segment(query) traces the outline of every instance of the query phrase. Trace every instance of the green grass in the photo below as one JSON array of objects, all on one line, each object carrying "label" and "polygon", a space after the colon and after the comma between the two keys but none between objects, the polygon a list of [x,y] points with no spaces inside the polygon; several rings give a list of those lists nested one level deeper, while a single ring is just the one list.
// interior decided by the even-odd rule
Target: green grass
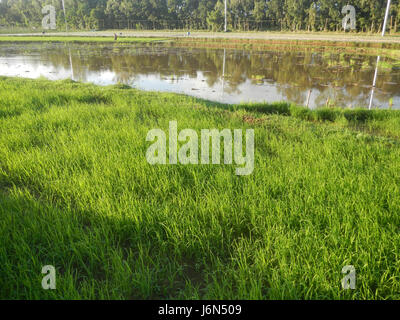
[{"label": "green grass", "polygon": [[115,41],[113,36],[107,37],[94,37],[86,36],[88,37],[66,36],[0,36],[0,42],[123,42],[146,43],[158,41],[163,41],[167,38],[150,38],[128,37],[118,37],[118,41]]},{"label": "green grass", "polygon": [[[400,175],[400,112],[328,109],[313,111],[283,103],[227,106],[176,94],[143,92],[121,86],[103,87],[66,81],[28,80],[0,77],[0,299],[201,299],[400,299]],[[170,120],[177,120],[179,129],[238,128],[255,130],[255,170],[250,176],[235,176],[235,165],[149,165],[144,156],[150,143],[145,141],[148,130],[155,128],[167,129]],[[41,288],[41,267],[54,264],[57,271],[57,289],[46,291]],[[342,268],[346,265],[354,265],[357,273],[357,290],[341,289]]]}]

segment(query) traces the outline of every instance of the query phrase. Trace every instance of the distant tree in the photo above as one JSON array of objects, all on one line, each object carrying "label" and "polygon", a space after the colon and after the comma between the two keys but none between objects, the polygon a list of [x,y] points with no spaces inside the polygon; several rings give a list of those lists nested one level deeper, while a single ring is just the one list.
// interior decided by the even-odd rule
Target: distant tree
[{"label": "distant tree", "polygon": [[[67,17],[69,28],[73,29],[106,28],[125,28],[137,25],[146,28],[193,28],[221,30],[224,22],[224,0],[64,0],[66,5]],[[375,32],[381,31],[387,0],[238,0],[228,0],[228,8],[227,17],[230,28],[241,30],[257,29],[282,30],[309,30],[318,31],[322,30],[331,31],[341,30],[343,16],[341,8],[349,3],[356,8],[357,30]],[[39,27],[43,18],[42,9],[44,5],[51,4],[55,6],[57,11],[57,27],[64,28],[64,17],[59,0],[3,0],[0,4],[0,24],[6,26]],[[400,0],[392,0],[388,28],[392,30],[399,29],[400,21]]]},{"label": "distant tree", "polygon": [[316,4],[317,3],[313,2],[310,7],[308,11],[308,30],[315,31],[316,29],[316,14],[317,16]]},{"label": "distant tree", "polygon": [[218,1],[215,6],[213,10],[208,14],[207,19],[208,24],[210,28],[214,31],[221,31],[224,21],[224,16],[223,12],[224,8],[224,4],[220,1]]},{"label": "distant tree", "polygon": [[266,16],[266,4],[265,0],[256,0],[254,7],[254,9],[252,13],[255,20],[257,24],[257,28],[259,29],[263,26],[261,26],[263,20],[265,20]]}]

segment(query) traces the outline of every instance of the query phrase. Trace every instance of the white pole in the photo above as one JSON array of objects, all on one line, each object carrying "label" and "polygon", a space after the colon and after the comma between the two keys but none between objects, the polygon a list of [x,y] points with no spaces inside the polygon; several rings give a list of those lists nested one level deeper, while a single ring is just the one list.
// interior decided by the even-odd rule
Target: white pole
[{"label": "white pole", "polygon": [[387,5],[385,16],[383,27],[382,34],[382,38],[385,35],[387,23],[389,12],[390,8],[391,0],[388,0]]},{"label": "white pole", "polygon": [[225,0],[225,19],[224,32],[227,32],[227,0]]},{"label": "white pole", "polygon": [[[378,56],[377,59],[376,67],[374,77],[373,83],[370,100],[369,107],[369,111],[372,107],[372,106],[374,94],[378,72],[378,68],[380,60],[380,56]],[[383,27],[382,32],[382,37],[386,36],[385,35],[388,17],[390,9],[391,0],[388,0],[387,5]]]},{"label": "white pole", "polygon": [[66,32],[68,32],[68,28],[67,24],[66,13],[64,0],[62,0],[62,3],[64,15],[65,22]]}]

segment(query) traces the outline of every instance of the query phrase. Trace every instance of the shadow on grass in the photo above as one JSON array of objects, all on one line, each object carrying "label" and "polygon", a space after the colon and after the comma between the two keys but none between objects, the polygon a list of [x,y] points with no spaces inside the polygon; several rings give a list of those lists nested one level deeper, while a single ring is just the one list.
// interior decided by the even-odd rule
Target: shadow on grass
[{"label": "shadow on grass", "polygon": [[[2,246],[0,250],[0,264],[2,268],[0,299],[151,299],[178,298],[188,284],[200,293],[205,287],[203,269],[192,258],[189,252],[178,256],[171,253],[174,249],[167,246],[168,240],[165,232],[163,237],[160,227],[163,222],[155,216],[149,221],[138,223],[127,217],[115,217],[100,215],[94,212],[58,208],[41,202],[35,199],[27,191],[13,190],[3,187],[0,191],[0,230]],[[57,273],[57,290],[43,290],[41,286],[42,275],[41,270],[44,265],[54,265]]]}]

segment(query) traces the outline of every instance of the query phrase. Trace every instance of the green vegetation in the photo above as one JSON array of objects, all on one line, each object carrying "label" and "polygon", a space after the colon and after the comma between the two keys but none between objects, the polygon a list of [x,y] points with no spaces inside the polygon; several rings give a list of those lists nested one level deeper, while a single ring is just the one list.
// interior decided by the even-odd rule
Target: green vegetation
[{"label": "green vegetation", "polygon": [[[126,28],[139,30],[146,29],[190,29],[222,31],[224,23],[224,0],[177,0],[159,1],[137,0],[65,0],[69,30],[118,29]],[[337,31],[342,29],[342,20],[344,16],[340,11],[344,6],[349,4],[348,0],[267,0],[229,0],[227,16],[229,30],[236,30],[247,31],[251,30],[328,31]],[[3,0],[0,4],[0,25],[19,28],[28,27],[34,27],[40,30],[43,17],[41,10],[44,4],[53,4],[56,8],[58,29],[65,30],[63,13],[60,2],[55,2],[51,0],[32,0],[28,1],[14,0]],[[376,33],[382,29],[382,22],[386,6],[386,1],[366,0],[353,0],[351,4],[355,7],[357,15],[357,31]],[[392,32],[396,32],[400,23],[400,0],[392,0],[388,29]]]},{"label": "green vegetation", "polygon": [[[302,36],[298,34],[299,40],[288,40],[283,39],[279,40],[251,39],[236,38],[232,39],[214,38],[180,38],[170,42],[170,45],[187,47],[224,48],[238,48],[248,50],[264,50],[285,51],[289,50],[293,51],[318,52],[323,52],[325,56],[329,57],[331,53],[340,54],[375,55],[379,55],[396,59],[400,59],[400,44],[394,42],[378,43],[374,43],[351,41],[344,41],[332,40],[328,41],[314,40],[301,40]],[[399,67],[398,62],[394,67]]]},{"label": "green vegetation", "polygon": [[312,122],[326,123],[327,122],[332,123],[332,126],[362,133],[367,133],[373,136],[400,139],[400,111],[372,109],[374,110],[360,109],[362,108],[349,109],[326,107],[313,110],[304,107],[286,103],[281,103],[265,104],[255,103],[253,104],[241,104],[236,106],[232,106],[233,110],[243,110],[260,115],[264,114],[292,116],[291,117]]},{"label": "green vegetation", "polygon": [[86,43],[97,42],[131,42],[146,43],[158,41],[163,41],[167,39],[163,38],[147,38],[125,37],[118,37],[117,41],[114,40],[114,37],[86,37],[64,36],[56,36],[58,37],[52,36],[0,36],[0,42],[82,42]]},{"label": "green vegetation", "polygon": [[[194,48],[198,47],[207,48],[238,48],[248,50],[266,50],[285,51],[290,50],[310,52],[322,52],[326,55],[333,53],[339,54],[378,55],[396,59],[400,59],[400,43],[379,43],[357,42],[330,41],[312,40],[271,40],[249,39],[235,38],[237,39],[205,38],[177,38],[176,36],[162,37],[139,37],[119,36],[116,42],[113,35],[106,37],[94,33],[93,35],[81,36],[50,36],[46,35],[24,36],[0,36],[0,42],[69,42],[74,43],[78,42],[85,43],[106,43],[110,42],[127,43],[143,43],[166,42],[173,46]],[[381,62],[382,68],[399,68],[400,63],[389,64]],[[368,64],[367,68],[371,67]]]},{"label": "green vegetation", "polygon": [[[145,299],[149,298],[298,299],[400,299],[400,197],[400,111],[319,109],[314,111],[284,103],[269,104],[223,105],[176,94],[143,92],[122,86],[100,87],[68,81],[26,80],[0,77],[0,289],[0,299],[53,299],[98,298]],[[167,129],[170,120],[178,120],[178,129],[229,128],[255,128],[255,169],[251,176],[236,176],[233,165],[184,165],[150,166],[144,156],[150,143],[145,140],[148,130],[155,128]],[[44,291],[41,287],[41,267],[50,264],[57,268],[57,290]],[[357,290],[341,289],[341,268],[346,265],[354,265],[357,272]]]},{"label": "green vegetation", "polygon": [[379,67],[382,69],[391,70],[395,68],[396,69],[400,69],[400,61],[389,62],[385,61],[380,61],[379,63]]}]

